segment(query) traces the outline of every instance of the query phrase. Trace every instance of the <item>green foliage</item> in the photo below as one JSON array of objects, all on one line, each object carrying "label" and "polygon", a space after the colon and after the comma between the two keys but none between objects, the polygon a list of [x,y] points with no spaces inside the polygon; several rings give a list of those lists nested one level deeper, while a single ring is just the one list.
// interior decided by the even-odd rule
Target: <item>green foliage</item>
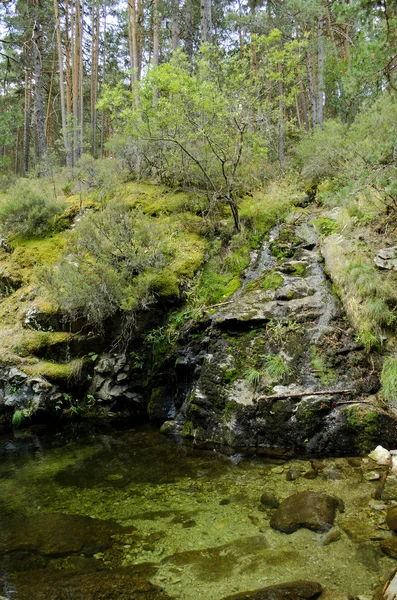
[{"label": "green foliage", "polygon": [[338,121],[333,120],[329,120],[325,122],[323,130],[317,129],[303,136],[301,140],[295,149],[296,163],[300,167],[303,180],[309,183],[318,183],[324,180],[338,176],[340,173],[340,165],[344,159],[344,151],[346,132],[346,126]]},{"label": "green foliage", "polygon": [[39,236],[43,236],[50,232],[54,224],[54,217],[62,212],[63,208],[61,204],[53,199],[48,193],[41,188],[39,183],[34,181],[21,179],[7,192],[7,199],[0,203],[0,231],[3,236],[16,235],[28,237]]},{"label": "green foliage", "polygon": [[282,276],[278,273],[272,273],[267,276],[263,279],[262,288],[266,291],[272,289],[277,289],[281,287],[284,281]]},{"label": "green foliage", "polygon": [[248,368],[245,372],[245,379],[248,384],[254,389],[254,391],[257,389],[260,383],[263,376],[263,372],[259,371],[252,367],[253,368]]},{"label": "green foliage", "polygon": [[264,371],[266,375],[272,379],[279,380],[283,378],[290,373],[290,368],[282,354],[269,354],[264,356],[265,362],[264,367]]},{"label": "green foliage", "polygon": [[381,383],[382,385],[381,392],[385,400],[386,400],[395,404],[397,401],[397,358],[391,357],[387,357],[384,361],[381,374]]}]

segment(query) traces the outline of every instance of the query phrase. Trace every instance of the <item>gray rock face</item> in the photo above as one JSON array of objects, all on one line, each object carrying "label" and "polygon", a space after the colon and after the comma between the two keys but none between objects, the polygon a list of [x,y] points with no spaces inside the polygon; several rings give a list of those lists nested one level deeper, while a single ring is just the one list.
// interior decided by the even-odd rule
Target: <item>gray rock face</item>
[{"label": "gray rock face", "polygon": [[313,531],[320,532],[325,532],[331,529],[334,522],[336,511],[344,508],[340,500],[322,493],[314,492],[298,492],[284,500],[272,516],[270,523],[271,527],[284,533],[290,534],[296,531],[300,528],[306,528]]},{"label": "gray rock face", "polygon": [[[374,395],[379,389],[379,381],[365,353],[356,340],[354,331],[347,325],[342,308],[325,275],[320,254],[315,244],[316,238],[314,229],[308,219],[298,226],[288,223],[275,227],[247,270],[241,288],[208,319],[207,330],[201,341],[190,343],[198,358],[185,398],[181,405],[168,406],[166,413],[161,415],[161,394],[151,399],[150,412],[158,418],[171,421],[165,429],[169,433],[188,435],[199,441],[236,447],[252,447],[265,454],[282,454],[289,451],[305,454],[333,455],[361,453],[397,436],[397,426],[394,417],[377,404]],[[375,404],[359,404],[364,397]],[[171,397],[165,391],[162,399]]]},{"label": "gray rock face", "polygon": [[319,597],[322,592],[322,587],[319,583],[306,581],[295,581],[293,582],[285,583],[268,587],[253,591],[248,591],[225,597],[223,600],[313,600]]},{"label": "gray rock face", "polygon": [[139,374],[135,373],[133,366],[125,354],[120,354],[115,353],[111,354],[102,355],[94,368],[94,375],[88,393],[101,402],[111,404],[118,403],[122,405],[128,405],[131,412],[138,416],[146,413],[145,399],[142,387],[140,387],[140,378]]}]

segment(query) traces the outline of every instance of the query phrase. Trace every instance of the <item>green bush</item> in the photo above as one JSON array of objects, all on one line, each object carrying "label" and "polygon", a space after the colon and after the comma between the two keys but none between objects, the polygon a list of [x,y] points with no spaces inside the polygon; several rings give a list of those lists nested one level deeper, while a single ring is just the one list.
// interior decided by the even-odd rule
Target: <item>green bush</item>
[{"label": "green bush", "polygon": [[24,237],[35,236],[40,237],[45,235],[52,229],[54,222],[54,217],[62,212],[63,208],[61,204],[40,188],[40,183],[29,180],[20,179],[9,191],[7,195],[7,199],[0,204],[0,231],[2,236],[18,235]]},{"label": "green bush", "polygon": [[382,394],[385,400],[396,403],[397,397],[397,358],[390,357],[385,359],[382,370],[381,374]]}]

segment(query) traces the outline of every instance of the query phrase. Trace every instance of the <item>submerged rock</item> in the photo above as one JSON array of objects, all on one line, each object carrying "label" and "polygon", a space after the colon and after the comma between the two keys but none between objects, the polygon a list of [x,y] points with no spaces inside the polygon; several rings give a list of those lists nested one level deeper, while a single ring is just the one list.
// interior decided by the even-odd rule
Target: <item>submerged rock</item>
[{"label": "submerged rock", "polygon": [[223,600],[311,600],[319,597],[322,592],[322,587],[319,583],[307,581],[296,581],[275,585],[253,591],[250,591],[239,593],[223,598]]},{"label": "submerged rock", "polygon": [[332,528],[337,510],[343,511],[343,506],[340,500],[322,493],[314,492],[299,492],[289,497],[281,503],[279,507],[273,515],[270,521],[271,527],[285,533],[290,534],[296,531],[300,528],[306,528],[318,532],[325,532]]},{"label": "submerged rock", "polygon": [[73,598],[88,600],[166,600],[170,598],[161,588],[143,579],[135,578],[133,569],[124,568],[88,573],[83,573],[76,571],[59,572],[46,569],[38,571],[19,574],[7,580],[3,579],[0,588],[4,594],[12,590],[16,590],[18,600],[69,600]]},{"label": "submerged rock", "polygon": [[133,526],[123,527],[113,520],[101,520],[79,515],[49,514],[41,514],[26,518],[17,518],[0,521],[0,556],[7,554],[14,555],[18,553],[31,552],[47,556],[64,556],[77,553],[91,555],[107,549],[112,543],[111,536],[118,534],[127,533],[135,530]]},{"label": "submerged rock", "polygon": [[392,530],[396,532],[397,530],[397,506],[394,506],[387,511],[386,520],[388,527]]}]

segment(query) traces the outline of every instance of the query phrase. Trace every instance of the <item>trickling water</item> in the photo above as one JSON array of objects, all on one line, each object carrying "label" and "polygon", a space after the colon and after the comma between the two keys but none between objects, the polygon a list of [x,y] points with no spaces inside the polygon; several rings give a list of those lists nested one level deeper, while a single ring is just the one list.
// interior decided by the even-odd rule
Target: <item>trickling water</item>
[{"label": "trickling water", "polygon": [[[392,570],[394,562],[379,551],[379,539],[390,535],[384,522],[385,504],[370,499],[378,483],[365,480],[366,462],[359,459],[328,459],[323,461],[316,479],[308,480],[302,475],[312,469],[309,461],[294,459],[284,463],[263,458],[248,459],[238,453],[230,457],[211,451],[197,450],[190,446],[179,445],[163,437],[155,430],[145,426],[138,429],[68,437],[60,435],[51,438],[56,445],[34,437],[3,441],[2,448],[0,505],[0,570],[3,580],[0,595],[13,600],[20,598],[18,585],[27,578],[19,571],[27,571],[32,590],[44,573],[87,573],[99,569],[138,566],[143,575],[166,590],[171,597],[182,600],[217,600],[236,592],[299,579],[318,581],[328,590],[327,599],[346,599],[348,594],[372,598],[375,589]],[[340,532],[329,545],[324,544],[325,536],[305,529],[287,535],[274,530],[268,525],[272,510],[259,503],[263,492],[271,492],[280,500],[302,490],[321,491],[343,499],[347,510],[335,520]],[[297,480],[287,481],[286,472],[299,474]],[[82,516],[92,517],[96,521],[85,523]],[[134,525],[136,530],[119,528]],[[106,539],[105,547],[97,541]]]}]

